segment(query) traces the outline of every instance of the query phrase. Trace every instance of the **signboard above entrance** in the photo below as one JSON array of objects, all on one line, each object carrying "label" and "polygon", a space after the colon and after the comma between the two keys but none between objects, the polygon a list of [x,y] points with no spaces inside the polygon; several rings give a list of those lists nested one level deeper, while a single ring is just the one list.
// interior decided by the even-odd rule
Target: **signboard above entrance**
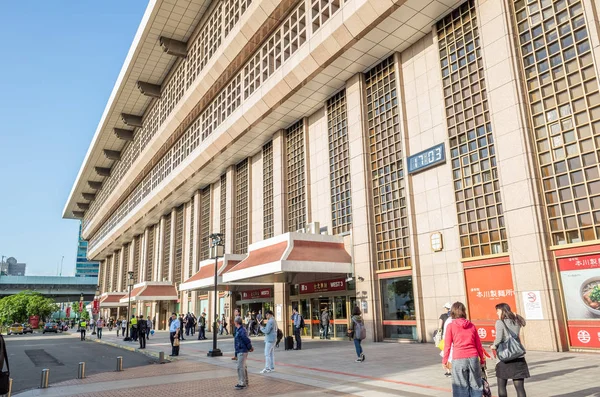
[{"label": "signboard above entrance", "polygon": [[342,278],[340,279],[313,282],[307,283],[301,283],[299,287],[299,294],[306,294],[324,292],[335,291],[346,290],[346,284],[345,279]]},{"label": "signboard above entrance", "polygon": [[271,289],[260,289],[258,290],[243,291],[241,292],[242,298],[242,300],[253,299],[271,298],[272,296]]},{"label": "signboard above entrance", "polygon": [[446,159],[445,154],[445,147],[443,143],[437,145],[416,154],[412,155],[408,157],[408,173],[413,174],[424,170],[434,166],[438,164],[444,163]]}]

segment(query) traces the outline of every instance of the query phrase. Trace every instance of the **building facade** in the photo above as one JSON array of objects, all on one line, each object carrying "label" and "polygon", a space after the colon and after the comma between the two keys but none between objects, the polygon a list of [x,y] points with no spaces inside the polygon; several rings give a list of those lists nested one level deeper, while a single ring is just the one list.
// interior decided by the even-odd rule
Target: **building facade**
[{"label": "building facade", "polygon": [[8,276],[24,276],[26,269],[26,263],[20,263],[13,257],[8,257],[5,262],[3,256],[3,260],[0,264],[0,274]]},{"label": "building facade", "polygon": [[[370,339],[431,341],[444,302],[464,301],[483,340],[494,340],[495,304],[506,302],[529,321],[523,336],[529,350],[600,349],[600,96],[598,85],[598,1],[594,0],[224,0],[157,0],[148,7],[65,208],[64,218],[82,218],[82,236],[89,240],[89,257],[100,262],[100,289],[122,306],[106,304],[121,317],[124,302],[132,301],[132,311],[151,316],[162,329],[170,311],[206,313],[212,318],[212,303],[218,298],[218,312],[231,316],[234,306],[246,311],[271,309],[287,329],[292,308],[297,306],[306,319],[308,337],[324,336],[319,319],[323,309],[331,313],[330,337],[344,338],[354,306],[362,309]],[[223,233],[226,256],[216,261],[210,258],[210,233]],[[215,265],[219,294],[213,294]]]},{"label": "building facade", "polygon": [[92,261],[88,260],[88,242],[82,238],[82,227],[80,223],[76,260],[75,277],[98,277],[100,263],[96,261]]}]

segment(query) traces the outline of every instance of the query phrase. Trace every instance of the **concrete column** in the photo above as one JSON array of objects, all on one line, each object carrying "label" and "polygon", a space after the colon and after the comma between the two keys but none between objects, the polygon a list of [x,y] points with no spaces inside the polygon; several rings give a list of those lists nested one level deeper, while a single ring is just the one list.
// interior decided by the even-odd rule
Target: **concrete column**
[{"label": "concrete column", "polygon": [[211,199],[212,203],[211,208],[211,218],[212,216],[211,227],[208,233],[213,233],[220,232],[220,218],[221,200],[220,202],[221,196],[221,185],[220,180],[212,185],[211,194]]},{"label": "concrete column", "polygon": [[115,274],[116,260],[117,256],[118,258],[119,252],[115,251],[112,256],[111,259],[111,263],[109,275],[108,274],[109,279],[109,283],[108,289],[107,287],[108,292],[112,292],[116,290],[116,286],[114,284],[113,286],[113,281],[114,277],[112,276]]},{"label": "concrete column", "polygon": [[154,236],[154,251],[153,253],[154,257],[152,273],[152,281],[159,281],[159,273],[157,273],[158,264],[161,259],[162,253],[163,252],[162,247],[159,243],[162,241],[160,236],[162,228],[160,222],[155,225]]},{"label": "concrete column", "polygon": [[140,266],[140,281],[151,281],[146,279],[146,270],[148,265],[149,257],[152,254],[148,252],[149,243],[148,245],[149,239],[149,227],[146,227],[143,234],[143,238],[141,247]]},{"label": "concrete column", "polygon": [[274,223],[274,236],[287,232],[287,191],[286,187],[285,136],[285,130],[280,130],[275,135],[273,139],[273,193]]},{"label": "concrete column", "polygon": [[[133,265],[135,249],[135,238],[134,238],[129,245],[129,253],[128,251],[129,256],[128,263],[128,267],[127,271],[133,271]],[[126,281],[126,287],[127,285],[127,279]]]},{"label": "concrete column", "polygon": [[277,305],[282,305],[282,316],[281,320],[276,318],[277,323],[279,328],[284,332],[284,336],[288,334],[288,329],[290,321],[291,314],[288,307],[290,304],[290,283],[274,283],[273,287],[274,297],[274,303],[275,307],[272,309],[276,317],[277,313]]},{"label": "concrete column", "polygon": [[[304,116],[303,121],[303,135],[305,159],[304,163],[305,181],[305,195],[306,205],[305,209],[306,213],[306,224],[311,223],[313,218],[312,215],[312,202],[311,195],[312,187],[310,152],[309,129],[309,118]],[[306,227],[306,225],[302,225],[302,227]]]},{"label": "concrete column", "polygon": [[[191,232],[191,223],[192,219],[191,214],[191,210],[192,202],[187,202],[184,207],[184,222],[183,245],[183,253],[182,276],[182,280],[184,281],[188,278],[192,264],[190,262],[190,251],[192,250],[192,246],[190,244]],[[185,295],[187,296],[187,292]]]},{"label": "concrete column", "polygon": [[[254,203],[253,196],[251,189],[253,185],[253,170],[252,157],[247,158],[247,168],[248,166],[247,175],[248,179],[247,184],[247,196],[247,236],[248,246],[250,245],[253,232],[252,216],[253,208]],[[233,308],[229,313],[233,314]],[[230,306],[233,307],[233,304]]]},{"label": "concrete column", "polygon": [[122,284],[123,286],[123,275],[124,271],[123,270],[124,262],[125,258],[128,253],[125,246],[122,246],[121,250],[119,252],[119,265],[117,271],[118,271],[117,280],[117,285],[116,290],[122,292],[121,289]]},{"label": "concrete column", "polygon": [[169,271],[168,273],[169,281],[174,282],[174,270],[175,248],[175,241],[176,219],[176,210],[174,207],[171,211],[171,223],[170,242],[169,259],[170,257],[169,264]]},{"label": "concrete column", "polygon": [[162,278],[162,271],[164,263],[163,256],[164,258],[165,228],[166,223],[164,215],[160,220],[159,224],[158,235],[158,251],[157,260],[155,268],[155,280],[159,281],[163,281]]},{"label": "concrete column", "polygon": [[251,230],[249,233],[249,245],[258,241],[262,241],[264,234],[263,228],[264,206],[263,207],[264,199],[263,183],[264,169],[262,150],[256,155],[249,159],[249,164],[252,164],[249,185],[249,198],[251,201],[251,211],[249,207],[249,226],[251,226]]},{"label": "concrete column", "polygon": [[199,250],[200,228],[200,215],[201,209],[200,204],[201,196],[198,190],[194,195],[194,216],[193,221],[194,227],[193,231],[192,254],[192,275],[196,273],[199,269]]},{"label": "concrete column", "polygon": [[235,210],[236,188],[235,179],[236,175],[235,166],[231,166],[227,168],[226,187],[226,207],[225,211],[226,215],[225,230],[220,232],[225,234],[225,253],[233,253],[235,244]]},{"label": "concrete column", "polygon": [[354,243],[354,262],[357,294],[362,300],[367,302],[367,312],[363,316],[367,331],[367,338],[377,341],[382,341],[381,312],[376,273],[376,259],[374,237],[374,223],[372,210],[373,206],[371,188],[368,143],[368,132],[365,111],[365,84],[364,75],[356,74],[346,84],[347,107],[348,117],[348,133],[351,180],[352,213],[353,217],[352,232]]},{"label": "concrete column", "polygon": [[548,251],[544,229],[544,218],[545,208],[540,200],[541,194],[538,190],[534,144],[531,140],[531,134],[527,121],[527,104],[518,67],[517,50],[514,46],[517,37],[510,23],[512,17],[509,5],[506,1],[478,1],[477,10],[479,28],[492,129],[494,134],[498,173],[501,191],[517,308],[517,312],[524,313],[523,291],[540,291],[545,320],[530,320],[522,333],[529,350],[564,350],[566,338],[562,320],[562,311],[555,266]]},{"label": "concrete column", "polygon": [[107,259],[100,261],[99,265],[98,276],[98,285],[99,283],[101,293],[104,293],[105,291],[104,281],[105,265]]}]

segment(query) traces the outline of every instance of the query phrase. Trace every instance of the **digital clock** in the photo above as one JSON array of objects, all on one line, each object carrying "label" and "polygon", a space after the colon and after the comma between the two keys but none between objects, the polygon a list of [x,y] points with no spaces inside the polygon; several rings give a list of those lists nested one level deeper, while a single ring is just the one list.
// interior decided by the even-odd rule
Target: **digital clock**
[{"label": "digital clock", "polygon": [[440,164],[445,163],[446,158],[445,153],[445,147],[444,143],[442,143],[423,151],[408,157],[408,174],[413,174],[424,170],[436,165]]}]

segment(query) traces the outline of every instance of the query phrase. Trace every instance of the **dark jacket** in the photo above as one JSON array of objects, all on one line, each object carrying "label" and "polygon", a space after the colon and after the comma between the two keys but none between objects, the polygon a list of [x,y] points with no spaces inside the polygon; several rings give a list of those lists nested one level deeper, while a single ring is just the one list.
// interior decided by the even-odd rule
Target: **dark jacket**
[{"label": "dark jacket", "polygon": [[235,334],[234,340],[235,354],[242,353],[247,353],[252,347],[251,342],[247,335],[247,333],[244,327],[240,327]]},{"label": "dark jacket", "polygon": [[204,316],[201,316],[199,319],[199,324],[201,327],[205,327],[206,323],[206,320]]}]

